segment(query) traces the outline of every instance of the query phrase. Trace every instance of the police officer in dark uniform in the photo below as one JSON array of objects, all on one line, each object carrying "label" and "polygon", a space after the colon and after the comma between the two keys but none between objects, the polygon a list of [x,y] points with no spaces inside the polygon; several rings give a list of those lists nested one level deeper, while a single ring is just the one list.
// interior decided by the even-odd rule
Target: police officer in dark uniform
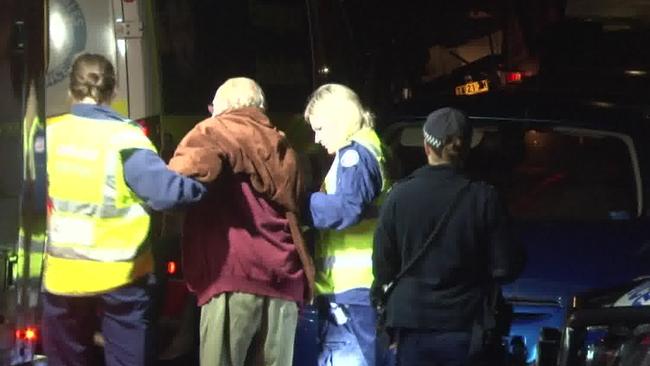
[{"label": "police officer in dark uniform", "polygon": [[494,306],[500,295],[500,284],[513,280],[521,272],[524,262],[522,245],[512,237],[506,210],[501,204],[496,189],[485,182],[471,182],[460,171],[469,150],[471,139],[471,125],[464,112],[451,108],[442,108],[429,115],[423,128],[424,146],[428,164],[418,169],[395,186],[381,209],[379,221],[374,238],[373,266],[374,282],[371,291],[374,303],[384,308],[385,326],[397,335],[397,352],[398,364],[411,366],[426,365],[445,366],[474,364],[483,355],[485,334],[494,327]]}]

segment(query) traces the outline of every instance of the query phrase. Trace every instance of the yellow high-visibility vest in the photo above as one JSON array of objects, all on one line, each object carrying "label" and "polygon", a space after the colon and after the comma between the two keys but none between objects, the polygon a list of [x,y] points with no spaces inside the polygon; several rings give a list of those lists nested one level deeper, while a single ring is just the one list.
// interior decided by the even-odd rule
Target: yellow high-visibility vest
[{"label": "yellow high-visibility vest", "polygon": [[151,219],[142,202],[125,182],[121,152],[130,149],[146,149],[155,151],[155,147],[136,124],[131,122],[92,119],[66,114],[47,122],[47,153],[48,189],[52,210],[48,218],[48,238],[44,274],[44,287],[49,292],[62,295],[81,296],[106,292],[132,282],[153,270],[153,259],[147,239]]},{"label": "yellow high-visibility vest", "polygon": [[[378,161],[382,178],[382,188],[380,194],[372,203],[373,207],[366,209],[366,215],[359,223],[343,230],[322,230],[315,252],[317,270],[315,284],[316,294],[330,294],[339,293],[356,288],[369,288],[373,282],[372,265],[373,235],[376,226],[378,209],[390,187],[390,183],[385,168],[386,163],[380,139],[373,129],[365,128],[352,135],[351,139],[368,149]],[[324,187],[326,193],[333,194],[335,189],[337,167],[335,162],[326,177]]]}]

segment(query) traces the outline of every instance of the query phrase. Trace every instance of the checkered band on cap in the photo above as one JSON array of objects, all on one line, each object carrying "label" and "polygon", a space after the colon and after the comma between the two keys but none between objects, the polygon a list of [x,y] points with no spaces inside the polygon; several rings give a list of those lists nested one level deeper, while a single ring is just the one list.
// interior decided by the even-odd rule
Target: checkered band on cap
[{"label": "checkered band on cap", "polygon": [[427,133],[427,132],[423,127],[423,134],[425,139],[428,144],[436,148],[440,148],[442,146],[443,142],[443,141]]},{"label": "checkered band on cap", "polygon": [[436,110],[428,115],[425,123],[423,127],[423,133],[425,141],[431,146],[438,149],[444,145],[449,138],[456,137],[464,138],[471,135],[471,126],[466,116],[462,111],[449,107],[444,107]]}]

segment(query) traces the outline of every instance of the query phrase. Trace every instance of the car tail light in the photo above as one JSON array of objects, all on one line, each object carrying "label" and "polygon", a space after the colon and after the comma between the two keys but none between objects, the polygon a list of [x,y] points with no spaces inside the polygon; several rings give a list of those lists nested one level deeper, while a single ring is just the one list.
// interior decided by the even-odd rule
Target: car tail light
[{"label": "car tail light", "polygon": [[505,75],[505,79],[506,83],[517,83],[522,81],[522,73],[520,72],[506,72]]},{"label": "car tail light", "polygon": [[16,339],[24,341],[33,342],[37,341],[38,337],[38,333],[36,328],[34,327],[26,327],[28,328],[21,329],[17,329],[15,333]]},{"label": "car tail light", "polygon": [[499,77],[500,81],[502,85],[517,84],[521,83],[524,79],[533,75],[527,72],[517,71],[498,71],[497,73]]},{"label": "car tail light", "polygon": [[176,273],[177,271],[177,263],[174,261],[168,261],[167,264],[167,273],[170,275],[172,275]]}]

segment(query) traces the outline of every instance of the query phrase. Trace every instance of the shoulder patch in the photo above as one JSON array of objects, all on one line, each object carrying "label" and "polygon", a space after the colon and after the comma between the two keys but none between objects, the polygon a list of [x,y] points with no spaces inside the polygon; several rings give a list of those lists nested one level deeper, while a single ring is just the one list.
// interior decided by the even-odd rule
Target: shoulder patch
[{"label": "shoulder patch", "polygon": [[359,154],[356,150],[352,149],[348,149],[348,150],[344,152],[340,159],[340,162],[343,167],[351,167],[357,164],[358,163],[360,159]]}]

